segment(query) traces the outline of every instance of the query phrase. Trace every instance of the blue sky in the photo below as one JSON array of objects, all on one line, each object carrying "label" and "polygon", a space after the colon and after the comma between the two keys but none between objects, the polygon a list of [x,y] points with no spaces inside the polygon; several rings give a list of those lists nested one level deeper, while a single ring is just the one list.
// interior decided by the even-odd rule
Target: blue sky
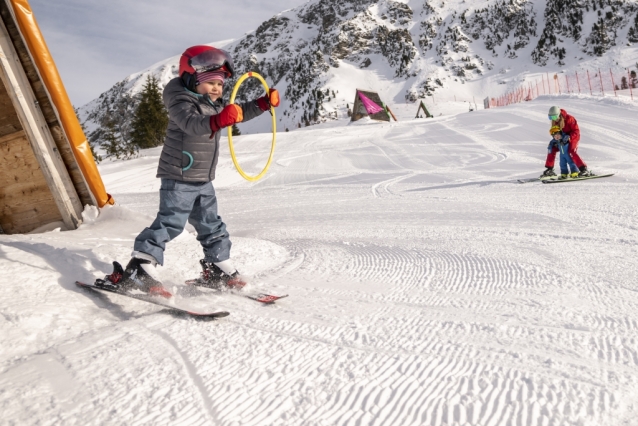
[{"label": "blue sky", "polygon": [[179,54],[189,46],[240,37],[257,28],[259,24],[282,11],[304,4],[308,0],[275,0],[267,2],[255,0],[234,0],[230,1],[192,0],[187,1],[163,0],[30,0],[30,4],[58,68],[73,104],[78,107],[97,97],[118,81],[135,72],[140,71],[155,63]]}]

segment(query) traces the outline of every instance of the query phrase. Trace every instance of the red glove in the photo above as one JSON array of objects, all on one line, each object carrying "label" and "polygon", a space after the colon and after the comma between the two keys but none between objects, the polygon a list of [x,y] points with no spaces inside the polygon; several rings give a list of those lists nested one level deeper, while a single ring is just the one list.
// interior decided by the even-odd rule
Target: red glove
[{"label": "red glove", "polygon": [[277,89],[271,88],[268,95],[257,99],[256,101],[259,108],[263,111],[269,110],[271,106],[278,107],[280,103],[279,95]]},{"label": "red glove", "polygon": [[218,114],[210,116],[210,125],[212,133],[211,138],[213,137],[214,133],[218,131],[222,128],[230,126],[239,122],[243,122],[243,112],[242,108],[238,105],[234,104],[229,104]]}]

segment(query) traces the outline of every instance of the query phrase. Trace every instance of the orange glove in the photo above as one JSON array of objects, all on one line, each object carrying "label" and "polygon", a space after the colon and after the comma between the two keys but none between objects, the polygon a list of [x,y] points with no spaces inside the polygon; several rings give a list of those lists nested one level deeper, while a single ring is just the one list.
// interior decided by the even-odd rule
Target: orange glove
[{"label": "orange glove", "polygon": [[229,104],[218,114],[210,116],[210,125],[212,133],[211,138],[213,137],[214,133],[221,129],[243,121],[243,112],[242,108],[238,105],[234,104]]},{"label": "orange glove", "polygon": [[274,88],[269,88],[269,94],[256,100],[257,104],[262,111],[266,111],[270,109],[271,106],[278,107],[280,103],[279,92]]}]

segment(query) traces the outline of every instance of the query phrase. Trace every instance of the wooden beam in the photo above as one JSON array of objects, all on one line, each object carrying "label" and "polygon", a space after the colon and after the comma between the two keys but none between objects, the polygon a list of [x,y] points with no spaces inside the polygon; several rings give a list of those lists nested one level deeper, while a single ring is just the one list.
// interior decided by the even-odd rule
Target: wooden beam
[{"label": "wooden beam", "polygon": [[0,77],[6,88],[25,133],[46,180],[64,223],[70,229],[76,229],[81,222],[82,205],[48,127],[13,45],[7,29],[3,22],[0,22]]}]

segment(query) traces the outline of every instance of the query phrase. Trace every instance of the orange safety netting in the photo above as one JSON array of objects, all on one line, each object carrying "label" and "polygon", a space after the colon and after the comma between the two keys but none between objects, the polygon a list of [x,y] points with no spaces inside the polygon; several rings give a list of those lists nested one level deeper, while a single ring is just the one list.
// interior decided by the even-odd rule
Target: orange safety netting
[{"label": "orange safety netting", "polygon": [[51,55],[27,0],[10,0],[19,28],[39,72],[45,86],[56,109],[63,128],[82,173],[99,207],[109,204],[114,204],[113,198],[107,193],[90,149],[88,142],[79,122]]}]

